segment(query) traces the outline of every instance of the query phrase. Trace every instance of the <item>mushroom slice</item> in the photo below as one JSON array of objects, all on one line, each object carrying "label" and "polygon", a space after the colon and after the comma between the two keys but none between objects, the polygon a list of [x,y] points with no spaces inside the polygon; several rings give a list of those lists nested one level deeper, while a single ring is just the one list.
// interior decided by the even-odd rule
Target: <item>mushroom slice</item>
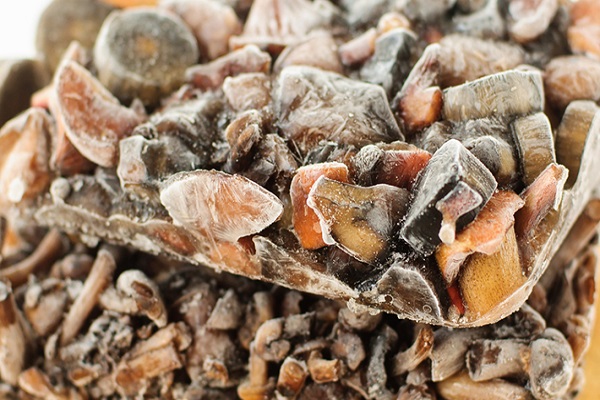
[{"label": "mushroom slice", "polygon": [[308,206],[312,208],[318,216],[323,234],[323,241],[328,244],[335,244],[359,260],[368,263],[374,263],[387,252],[394,228],[398,225],[405,211],[408,200],[408,191],[388,185],[377,185],[365,188],[338,182],[324,177],[320,177],[310,191],[307,202]]},{"label": "mushroom slice", "polygon": [[500,379],[494,379],[489,381],[479,382],[475,382],[469,377],[467,372],[463,372],[436,384],[436,388],[438,392],[444,399],[451,400],[466,400],[475,399],[502,400],[506,399],[521,400],[531,400],[531,393],[521,385],[516,384]]},{"label": "mushroom slice", "polygon": [[279,219],[283,211],[283,204],[277,197],[255,183],[243,177],[236,175],[231,175],[216,171],[197,170],[190,172],[178,173],[169,178],[162,189],[160,195],[161,202],[167,209],[174,221],[195,234],[214,240],[229,242],[236,242],[239,238],[260,232]]},{"label": "mushroom slice", "polygon": [[71,60],[66,60],[59,69],[55,77],[55,84],[57,109],[61,116],[64,124],[66,136],[81,154],[92,162],[104,167],[115,167],[118,161],[119,151],[118,141],[130,134],[133,129],[145,119],[136,112],[121,105],[117,99],[96,80],[88,70]]},{"label": "mushroom slice", "polygon": [[472,223],[459,233],[453,243],[440,245],[436,252],[436,257],[440,269],[447,283],[452,283],[457,276],[461,266],[468,256],[474,253],[481,253],[490,255],[496,252],[502,244],[507,233],[514,223],[514,213],[524,205],[524,201],[516,194],[510,191],[498,191],[491,198]]}]

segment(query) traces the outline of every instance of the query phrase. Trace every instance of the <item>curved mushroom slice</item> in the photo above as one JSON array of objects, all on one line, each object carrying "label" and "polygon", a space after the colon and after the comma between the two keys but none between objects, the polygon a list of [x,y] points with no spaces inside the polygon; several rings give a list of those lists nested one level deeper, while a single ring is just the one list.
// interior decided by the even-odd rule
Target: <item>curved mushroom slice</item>
[{"label": "curved mushroom slice", "polygon": [[506,191],[498,191],[493,195],[474,220],[461,232],[457,236],[453,243],[440,245],[436,252],[436,257],[440,269],[447,283],[452,283],[459,273],[461,266],[470,254],[477,253],[491,255],[499,250],[505,240],[505,236],[514,223],[514,213],[524,205],[524,201],[514,192]]},{"label": "curved mushroom slice", "polygon": [[43,109],[33,108],[6,123],[0,131],[0,187],[0,205],[5,206],[12,203],[16,204],[24,200],[33,198],[48,187],[51,178],[48,164],[51,128],[52,128],[50,117]]},{"label": "curved mushroom slice", "polygon": [[273,69],[276,74],[287,66],[296,65],[303,65],[310,66],[342,74],[343,68],[338,51],[338,47],[332,35],[326,32],[318,31],[307,39],[289,46],[279,55]]},{"label": "curved mushroom slice", "polygon": [[113,167],[117,165],[119,152],[118,145],[119,141],[126,136],[139,124],[143,122],[144,118],[134,111],[120,105],[119,101],[94,78],[91,73],[74,61],[67,60],[60,67],[55,77],[55,85],[57,104],[57,109],[60,113],[67,137],[80,153],[93,162],[104,167]]},{"label": "curved mushroom slice", "polygon": [[583,56],[572,55],[568,56],[557,57],[548,63],[545,70],[544,83],[548,101],[552,106],[561,111],[565,109],[572,101],[579,100],[589,100],[598,101],[600,98],[600,61]]},{"label": "curved mushroom slice", "polygon": [[241,36],[233,36],[230,40],[230,47],[236,49],[248,44],[254,44],[271,52],[278,53],[286,46],[303,38],[312,31],[322,27],[326,27],[331,21],[333,8],[321,7],[307,0],[257,0],[253,2]]},{"label": "curved mushroom slice", "polygon": [[524,43],[533,40],[543,34],[548,28],[558,9],[560,3],[556,0],[511,0],[508,6],[509,25],[508,28],[510,36],[516,41],[520,43]]},{"label": "curved mushroom slice", "polygon": [[253,182],[238,175],[230,175],[216,171],[197,170],[197,171],[174,174],[165,184],[160,193],[160,200],[176,223],[181,225],[197,235],[214,240],[229,242],[235,242],[242,237],[247,236],[260,232],[279,219],[283,211],[283,205],[277,197]]},{"label": "curved mushroom slice", "polygon": [[322,176],[314,184],[308,196],[307,203],[314,211],[319,218],[323,240],[327,244],[335,244],[359,260],[368,263],[374,263],[382,258],[388,250],[394,228],[398,225],[406,210],[409,194],[406,190],[383,184],[365,188],[335,181]]},{"label": "curved mushroom slice", "polygon": [[510,70],[478,79],[474,81],[446,89],[443,93],[443,114],[449,121],[458,122],[480,118],[525,115],[544,110],[544,87],[541,73],[537,71]]},{"label": "curved mushroom slice", "polygon": [[403,138],[392,113],[384,90],[379,86],[350,79],[338,74],[304,66],[291,66],[283,69],[279,76],[274,96],[275,113],[278,118],[278,124],[283,136],[290,139],[304,156],[321,140],[326,139],[349,145],[362,146],[377,142],[389,142]]}]

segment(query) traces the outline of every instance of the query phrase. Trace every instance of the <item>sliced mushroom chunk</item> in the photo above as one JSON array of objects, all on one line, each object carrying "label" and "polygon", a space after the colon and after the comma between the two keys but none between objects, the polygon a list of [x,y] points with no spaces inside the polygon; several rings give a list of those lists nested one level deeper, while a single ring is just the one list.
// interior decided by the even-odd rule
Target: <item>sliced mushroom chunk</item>
[{"label": "sliced mushroom chunk", "polygon": [[457,122],[494,116],[498,117],[505,116],[518,116],[542,111],[544,107],[544,87],[540,71],[533,71],[510,70],[478,79],[474,81],[446,89],[443,93],[443,114],[447,120]]},{"label": "sliced mushroom chunk", "polygon": [[[443,215],[435,208],[437,203],[449,193],[457,185],[461,182],[479,195],[481,199],[479,204],[472,207],[470,211],[458,218],[455,231],[458,231],[474,219],[477,214],[490,197],[496,188],[497,184],[491,172],[459,142],[453,139],[445,143],[433,156],[423,171],[416,185],[416,192],[401,232],[402,237],[419,253],[426,256],[432,254],[441,242],[439,235],[443,220]],[[465,190],[463,193],[470,193]]]},{"label": "sliced mushroom chunk", "polygon": [[517,118],[511,125],[514,139],[520,158],[523,180],[526,186],[529,186],[546,167],[552,163],[556,163],[556,157],[554,149],[554,141],[551,126],[547,116],[543,113],[537,113],[532,115]]},{"label": "sliced mushroom chunk", "polygon": [[581,159],[588,134],[594,118],[600,109],[593,101],[588,101],[580,100],[571,102],[566,109],[556,133],[556,157],[558,162],[566,167],[569,171],[569,175],[566,184],[567,188],[572,187],[575,183],[579,174]]},{"label": "sliced mushroom chunk", "polygon": [[321,176],[313,186],[309,194],[307,203],[315,212],[319,219],[324,243],[334,244],[363,262],[374,263],[387,252],[393,231],[397,226],[405,212],[408,201],[408,191],[388,185],[380,185],[364,188],[335,181]]},{"label": "sliced mushroom chunk", "polygon": [[236,242],[239,238],[260,232],[280,218],[283,211],[283,205],[277,197],[251,181],[238,175],[229,175],[221,172],[198,170],[191,172],[175,174],[167,181],[160,194],[161,203],[166,207],[173,219],[192,232],[206,238],[230,242]]}]

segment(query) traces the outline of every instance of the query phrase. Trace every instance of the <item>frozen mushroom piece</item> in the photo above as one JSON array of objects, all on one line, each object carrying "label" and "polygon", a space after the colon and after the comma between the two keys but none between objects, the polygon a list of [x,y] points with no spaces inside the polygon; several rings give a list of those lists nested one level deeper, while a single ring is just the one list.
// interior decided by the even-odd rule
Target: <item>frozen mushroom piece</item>
[{"label": "frozen mushroom piece", "polygon": [[543,113],[537,113],[527,116],[519,117],[512,122],[511,127],[515,144],[519,154],[522,173],[522,177],[523,183],[528,187],[548,165],[556,162],[556,157],[554,149],[554,140],[551,126],[547,116]]},{"label": "frozen mushroom piece", "polygon": [[530,392],[522,386],[502,379],[497,379],[481,382],[475,382],[469,377],[467,372],[462,372],[436,384],[436,388],[438,393],[448,400],[473,400],[483,398],[491,400],[503,400],[509,398],[515,400],[530,400],[531,396]]},{"label": "frozen mushroom piece", "polygon": [[398,226],[405,212],[408,202],[408,191],[403,189],[388,185],[377,185],[365,188],[335,181],[322,176],[315,183],[310,191],[307,201],[308,206],[313,209],[319,219],[323,240],[327,244],[336,244],[342,249],[361,261],[372,264],[385,255],[389,248],[388,244],[394,231]]},{"label": "frozen mushroom piece", "polygon": [[554,58],[546,65],[544,77],[544,84],[548,102],[555,108],[560,111],[564,110],[572,101],[579,100],[591,100],[597,102],[600,98],[600,61],[588,57],[577,55],[568,55]]},{"label": "frozen mushroom piece", "polygon": [[524,71],[520,70],[511,70],[487,76],[458,86],[445,89],[443,93],[443,115],[450,121],[457,122],[494,116],[498,117],[505,116],[519,116],[542,111],[544,107],[544,87],[541,72],[533,70]]},{"label": "frozen mushroom piece", "polygon": [[579,170],[582,156],[586,140],[594,118],[598,114],[599,108],[593,101],[577,100],[570,103],[567,107],[564,113],[556,133],[556,158],[559,163],[567,167],[569,174],[567,181],[567,188],[572,187],[575,183],[579,174]]},{"label": "frozen mushroom piece", "polygon": [[346,66],[355,66],[363,63],[372,56],[375,50],[375,45],[378,35],[376,28],[372,28],[367,30],[363,33],[343,44],[339,48],[339,54],[342,64]]},{"label": "frozen mushroom piece", "polygon": [[0,342],[0,379],[5,382],[14,386],[17,384],[19,375],[25,366],[27,351],[29,345],[20,320],[20,312],[16,305],[14,295],[10,283],[5,280],[0,280],[0,336],[2,339]]},{"label": "frozen mushroom piece", "polygon": [[270,77],[264,73],[260,72],[254,73],[243,73],[233,77],[229,77],[225,78],[222,88],[226,98],[233,109],[239,112],[254,109],[260,109],[267,106],[271,101],[271,84]]},{"label": "frozen mushroom piece", "polygon": [[201,64],[189,67],[185,73],[185,80],[201,90],[215,90],[221,87],[226,78],[236,76],[245,73],[269,73],[271,66],[271,58],[268,53],[262,51],[254,45],[249,45],[242,48],[224,55],[206,64]]},{"label": "frozen mushroom piece", "polygon": [[501,0],[487,0],[484,6],[476,11],[466,15],[456,14],[452,20],[455,31],[472,36],[484,39],[500,39],[506,34],[506,23],[501,13],[500,7],[502,6]]},{"label": "frozen mushroom piece", "polygon": [[401,232],[402,237],[421,255],[431,255],[441,241],[439,233],[442,226],[443,216],[435,207],[438,201],[445,197],[461,181],[470,188],[481,196],[481,203],[459,218],[456,223],[456,231],[460,230],[467,224],[472,221],[490,197],[496,188],[497,184],[494,178],[487,168],[478,160],[457,140],[452,139],[444,144],[433,156],[421,174],[415,189],[416,193],[413,199]]},{"label": "frozen mushroom piece", "polygon": [[240,34],[242,30],[242,24],[235,12],[231,7],[224,3],[208,0],[168,0],[160,2],[160,7],[173,12],[181,18],[191,30],[197,40],[203,56],[209,60],[212,60],[225,54],[229,51],[229,39],[234,35]]},{"label": "frozen mushroom piece", "polygon": [[332,35],[327,32],[320,31],[310,35],[307,39],[291,45],[287,46],[278,57],[273,69],[276,74],[287,66],[294,65],[304,65],[313,67],[342,74],[343,68],[338,51],[338,47]]},{"label": "frozen mushroom piece", "polygon": [[508,30],[511,38],[520,43],[525,43],[535,39],[544,33],[548,28],[558,10],[559,4],[559,0],[511,0],[508,5]]},{"label": "frozen mushroom piece", "polygon": [[198,61],[198,48],[195,38],[179,17],[172,13],[148,8],[135,8],[112,13],[103,24],[94,47],[94,60],[100,82],[118,98],[123,102],[129,103],[137,97],[147,106],[157,105],[162,96],[169,94],[183,83],[185,70]]},{"label": "frozen mushroom piece", "polygon": [[23,59],[21,60],[0,60],[0,128],[8,121],[29,107],[31,96],[49,82],[50,78],[41,62],[36,60]]},{"label": "frozen mushroom piece", "polygon": [[574,54],[583,53],[591,57],[600,58],[600,20],[598,16],[600,12],[600,8],[598,2],[594,0],[584,0],[572,4],[570,10],[571,24],[568,29],[567,34],[569,45]]},{"label": "frozen mushroom piece", "polygon": [[290,356],[285,359],[281,365],[276,387],[279,394],[286,397],[293,397],[299,394],[302,389],[309,374],[306,362]]},{"label": "frozen mushroom piece", "polygon": [[116,289],[125,296],[133,299],[138,307],[139,313],[145,315],[155,323],[158,328],[163,328],[167,323],[167,311],[159,289],[155,282],[153,281],[140,270],[130,269],[121,273],[116,281]]},{"label": "frozen mushroom piece", "polygon": [[131,133],[134,128],[143,121],[144,117],[130,109],[123,107],[115,97],[86,69],[73,61],[67,59],[60,67],[55,76],[54,84],[56,92],[57,109],[60,113],[67,138],[84,157],[101,166],[108,167],[113,167],[117,165],[119,154],[119,141]]},{"label": "frozen mushroom piece", "polygon": [[403,138],[390,109],[384,89],[379,86],[350,79],[338,74],[304,66],[290,66],[282,70],[277,81],[274,96],[275,114],[279,120],[278,125],[282,135],[297,146],[302,155],[306,155],[318,142],[325,139],[348,145],[362,146],[374,142],[388,142]]}]

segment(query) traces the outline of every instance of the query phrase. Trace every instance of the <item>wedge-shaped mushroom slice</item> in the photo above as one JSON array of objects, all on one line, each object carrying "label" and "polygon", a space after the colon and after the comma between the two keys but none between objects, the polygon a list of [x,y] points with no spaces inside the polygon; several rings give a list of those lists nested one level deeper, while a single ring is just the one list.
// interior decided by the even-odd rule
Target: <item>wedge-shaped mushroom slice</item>
[{"label": "wedge-shaped mushroom slice", "polygon": [[216,171],[197,170],[195,171],[175,174],[166,182],[160,194],[161,203],[165,206],[175,222],[201,236],[216,240],[228,242],[236,242],[239,238],[260,232],[279,219],[283,211],[283,205],[277,197],[255,183],[238,175],[230,175]]},{"label": "wedge-shaped mushroom slice", "polygon": [[17,203],[25,199],[31,199],[47,188],[51,178],[48,165],[51,123],[50,118],[44,110],[39,108],[33,108],[8,122],[0,131],[0,181],[0,205],[7,205],[11,203]]},{"label": "wedge-shaped mushroom slice", "polygon": [[374,263],[387,252],[394,228],[396,228],[405,212],[408,201],[408,191],[388,185],[377,185],[365,188],[339,182],[327,178],[323,176],[318,179],[310,191],[307,202],[319,218],[324,243],[335,244],[359,260],[368,263]]},{"label": "wedge-shaped mushroom slice", "polygon": [[491,198],[472,223],[459,233],[453,243],[440,245],[436,252],[436,257],[440,269],[448,285],[454,281],[460,271],[460,267],[470,254],[479,253],[490,255],[498,251],[505,240],[505,236],[514,223],[514,213],[524,205],[524,201],[516,194],[510,191],[498,191]]},{"label": "wedge-shaped mushroom slice", "polygon": [[58,109],[62,116],[67,137],[82,155],[91,161],[103,167],[115,167],[118,161],[119,151],[118,145],[120,140],[130,134],[133,129],[145,119],[134,111],[121,105],[118,100],[95,79],[89,71],[73,61],[67,60],[61,65],[55,77],[55,93]]},{"label": "wedge-shaped mushroom slice", "polygon": [[478,253],[472,256],[463,267],[463,271],[459,277],[459,285],[466,310],[466,318],[471,319],[478,319],[507,299],[520,287],[524,284],[527,279],[520,263],[518,247],[513,227],[511,226],[506,235],[499,250],[489,255],[482,253]]},{"label": "wedge-shaped mushroom slice", "polygon": [[556,157],[554,149],[554,143],[551,125],[546,115],[542,113],[538,113],[531,115],[517,118],[511,125],[513,136],[520,158],[523,181],[528,187],[546,167],[552,163],[556,162]]},{"label": "wedge-shaped mushroom slice", "polygon": [[284,136],[296,144],[303,156],[321,140],[326,139],[349,145],[362,146],[376,142],[389,142],[403,138],[391,110],[383,87],[350,79],[338,74],[306,66],[291,66],[283,69],[279,76],[274,95],[275,113],[279,120],[278,124]]},{"label": "wedge-shaped mushroom slice", "polygon": [[524,71],[510,70],[478,79],[464,84],[446,89],[443,93],[443,114],[448,120],[456,122],[479,118],[524,115],[534,112],[538,112],[544,110],[544,87],[541,72],[532,70]]},{"label": "wedge-shaped mushroom slice", "polygon": [[[441,243],[440,232],[445,215],[437,209],[436,205],[441,200],[440,207],[445,210],[444,199],[461,181],[465,187],[461,192],[471,200],[479,195],[480,199],[479,203],[468,207],[463,209],[464,214],[456,218],[456,232],[471,222],[490,197],[496,188],[497,184],[491,172],[471,153],[457,140],[452,139],[444,144],[433,156],[423,171],[416,186],[416,192],[401,232],[402,237],[420,254],[426,256],[431,255],[435,250],[437,245]],[[450,223],[450,217],[445,222]],[[476,194],[469,194],[471,190]],[[446,236],[443,231],[441,236]]]},{"label": "wedge-shaped mushroom slice", "polygon": [[569,175],[567,181],[567,187],[572,187],[576,180],[579,173],[581,158],[589,130],[593,119],[596,113],[599,109],[595,102],[580,100],[571,102],[566,109],[556,133],[556,153],[557,161],[569,169]]}]

